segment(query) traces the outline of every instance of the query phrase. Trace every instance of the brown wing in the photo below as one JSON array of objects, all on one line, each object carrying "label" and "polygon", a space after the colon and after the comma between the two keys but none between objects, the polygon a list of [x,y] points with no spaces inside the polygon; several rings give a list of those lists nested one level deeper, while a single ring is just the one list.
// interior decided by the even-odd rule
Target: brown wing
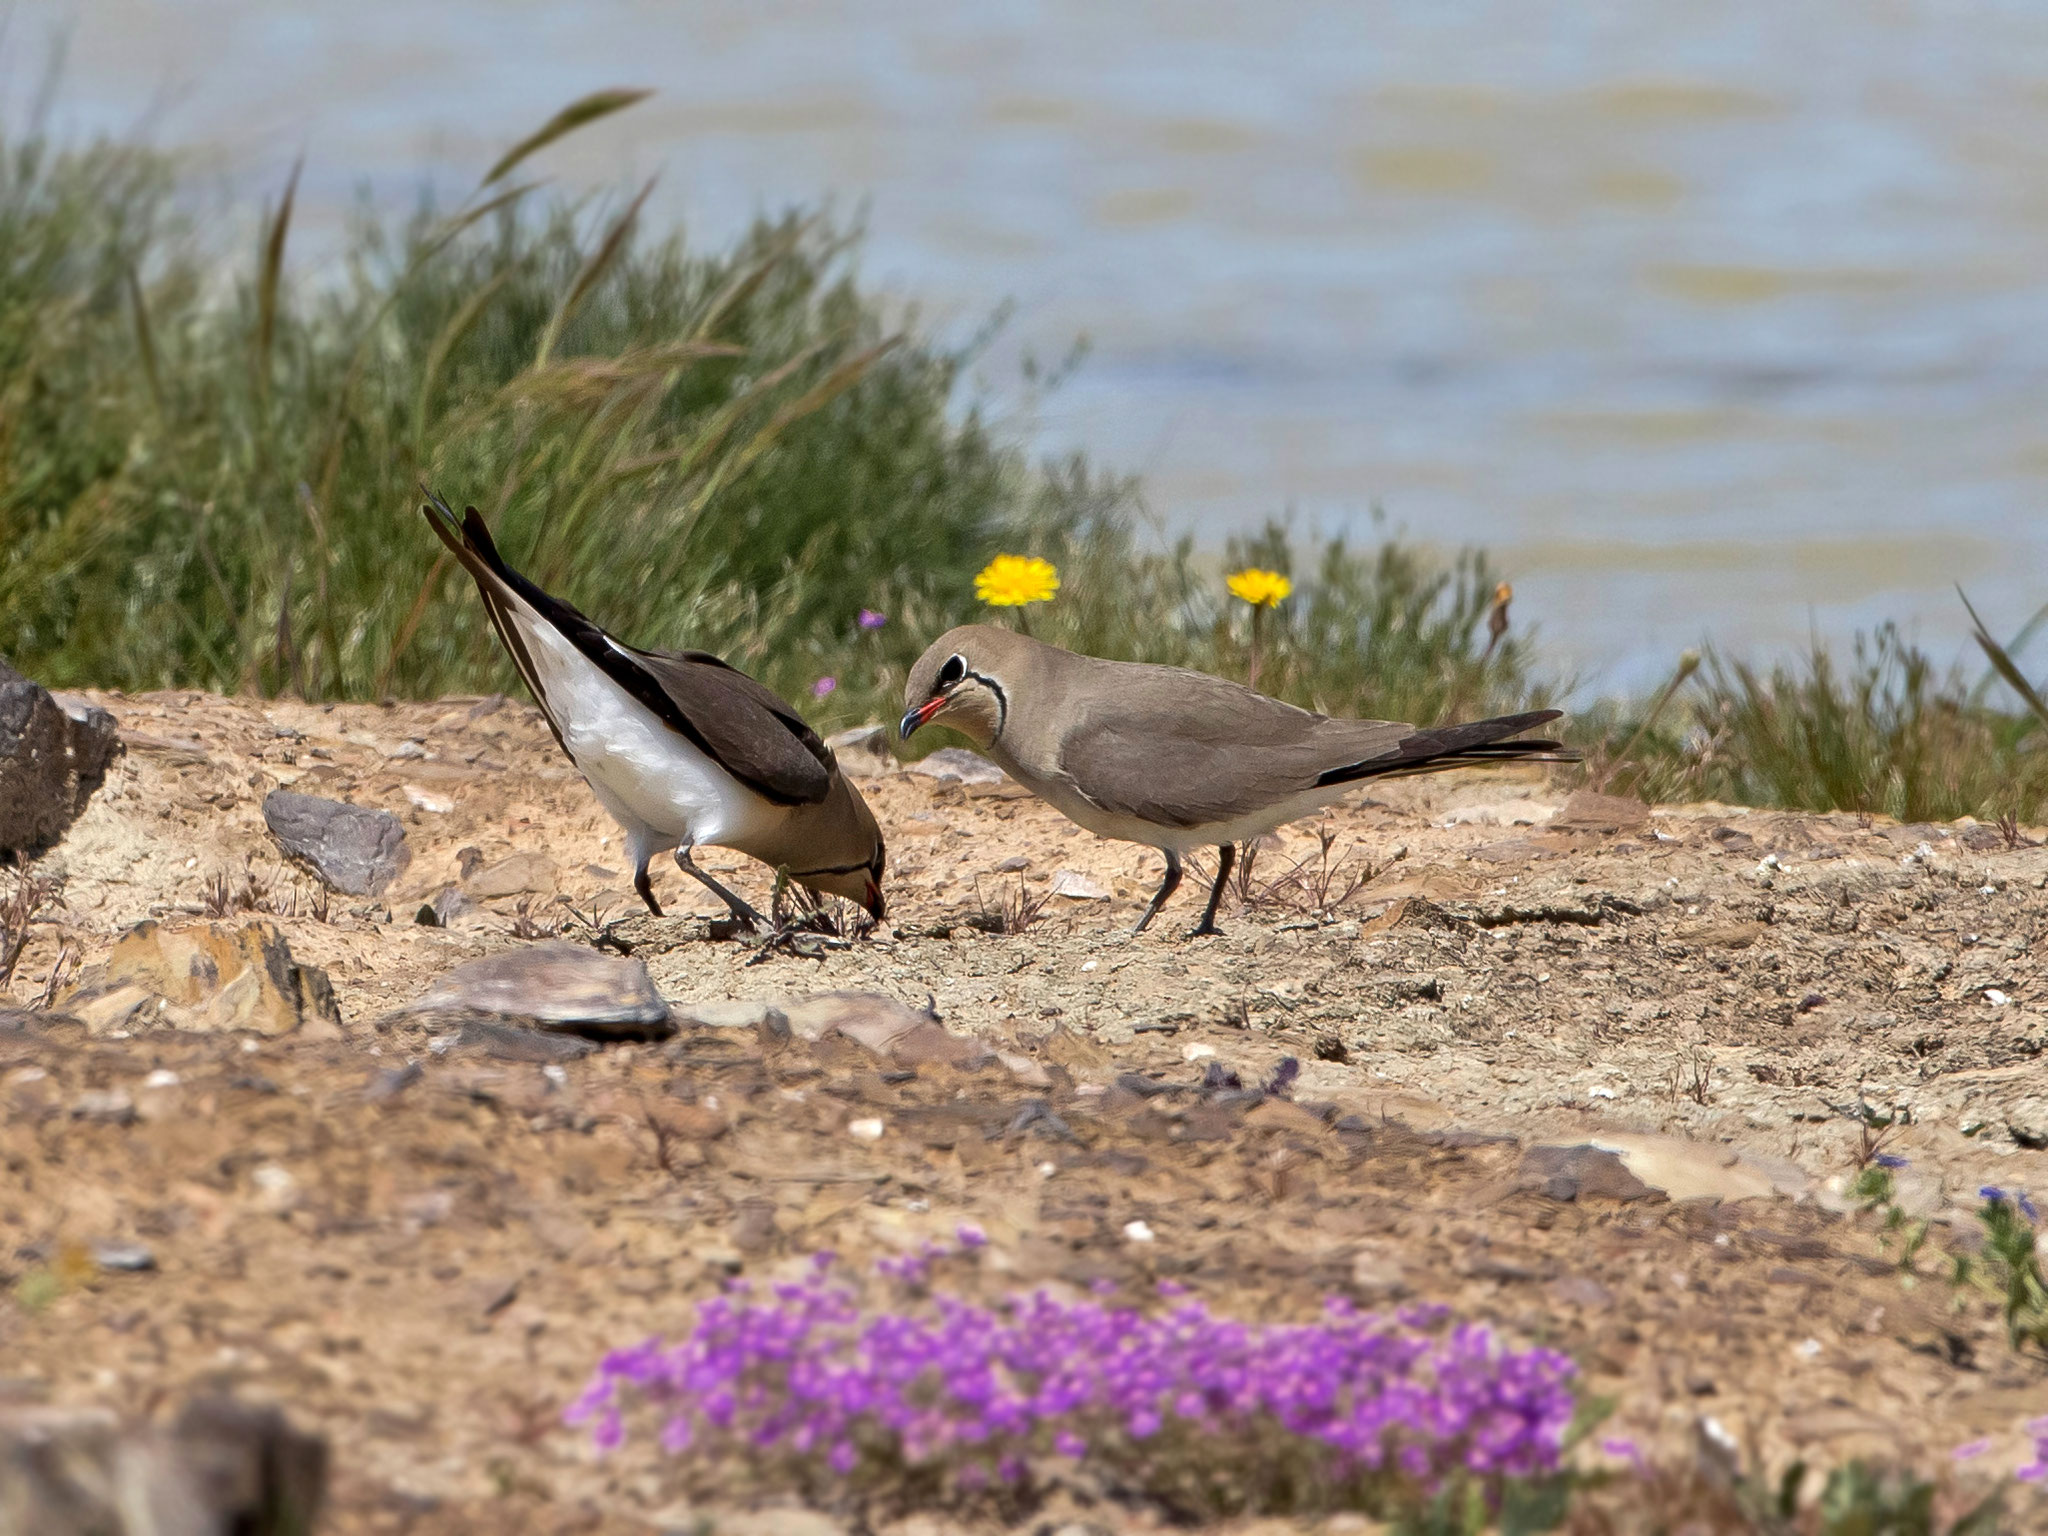
[{"label": "brown wing", "polygon": [[1394,752],[1414,727],[1397,723],[1336,720],[1296,708],[1219,679],[1177,669],[1145,668],[1146,676],[1100,700],[1065,737],[1059,766],[1080,793],[1101,808],[1163,826],[1194,827],[1235,819],[1316,787],[1321,775],[1336,766]]},{"label": "brown wing", "polygon": [[820,803],[830,790],[833,758],[815,732],[773,691],[709,653],[634,650],[630,653],[714,759],[735,777],[782,803]]},{"label": "brown wing", "polygon": [[446,503],[429,491],[423,511],[436,533],[477,581],[487,612],[566,752],[556,714],[563,701],[550,701],[505,609],[508,592],[565,636],[591,662],[670,728],[697,746],[734,777],[764,797],[781,804],[816,804],[829,794],[833,759],[815,733],[772,691],[708,653],[648,651],[622,645],[572,605],[543,591],[502,559],[480,515],[470,507],[459,524]]}]

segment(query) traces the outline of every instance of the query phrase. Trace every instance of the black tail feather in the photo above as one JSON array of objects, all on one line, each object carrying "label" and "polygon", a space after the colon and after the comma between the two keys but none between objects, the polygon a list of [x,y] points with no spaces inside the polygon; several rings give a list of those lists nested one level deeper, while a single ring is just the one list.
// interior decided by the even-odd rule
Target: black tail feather
[{"label": "black tail feather", "polygon": [[1401,741],[1393,753],[1328,770],[1316,779],[1319,786],[1434,771],[1464,763],[1480,764],[1513,761],[1573,762],[1580,754],[1557,741],[1546,739],[1506,740],[1518,733],[1561,717],[1561,710],[1543,710],[1417,731]]}]

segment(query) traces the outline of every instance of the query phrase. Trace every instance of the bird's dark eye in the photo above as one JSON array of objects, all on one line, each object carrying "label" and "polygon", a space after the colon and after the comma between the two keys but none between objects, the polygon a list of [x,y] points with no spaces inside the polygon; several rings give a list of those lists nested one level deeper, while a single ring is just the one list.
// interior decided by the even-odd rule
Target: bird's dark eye
[{"label": "bird's dark eye", "polygon": [[936,681],[937,686],[941,689],[950,688],[959,682],[966,674],[966,664],[963,657],[956,654],[948,659],[939,671]]}]

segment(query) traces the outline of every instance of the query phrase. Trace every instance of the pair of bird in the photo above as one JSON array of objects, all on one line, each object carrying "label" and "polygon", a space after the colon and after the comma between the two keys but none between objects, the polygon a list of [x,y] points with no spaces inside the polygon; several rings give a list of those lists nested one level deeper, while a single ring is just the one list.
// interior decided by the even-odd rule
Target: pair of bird
[{"label": "pair of bird", "polygon": [[[1212,932],[1236,845],[1326,805],[1360,781],[1476,764],[1569,757],[1556,741],[1509,739],[1560,714],[1552,709],[1435,728],[1325,717],[1192,670],[1088,658],[995,626],[967,625],[946,632],[910,670],[900,736],[940,721],[964,734],[1007,774],[1089,831],[1161,850],[1167,871],[1134,931],[1142,932],[1181,882],[1183,853],[1215,846],[1220,865],[1194,936]],[[872,812],[815,732],[774,692],[705,651],[648,651],[621,643],[571,605],[545,592],[504,562],[474,507],[461,520],[431,491],[423,514],[476,583],[490,618],[562,748],[625,833],[638,894],[659,917],[648,864],[664,850],[743,922],[769,926],[753,907],[693,861],[699,843],[745,852],[814,892],[842,896],[882,918],[885,844]]]}]

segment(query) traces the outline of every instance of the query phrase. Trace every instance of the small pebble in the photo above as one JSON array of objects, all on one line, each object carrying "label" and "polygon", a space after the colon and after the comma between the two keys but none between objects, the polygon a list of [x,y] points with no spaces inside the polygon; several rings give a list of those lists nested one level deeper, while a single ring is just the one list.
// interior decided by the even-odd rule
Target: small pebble
[{"label": "small pebble", "polygon": [[127,1125],[137,1117],[133,1102],[128,1094],[120,1090],[86,1090],[72,1103],[71,1112],[73,1118]]},{"label": "small pebble", "polygon": [[1984,994],[1985,1000],[1994,1008],[2006,1006],[2010,1001],[2009,995],[1997,988],[1986,988]]},{"label": "small pebble", "polygon": [[878,1118],[865,1118],[849,1122],[846,1129],[849,1135],[864,1141],[878,1141],[884,1133],[884,1122]]},{"label": "small pebble", "polygon": [[1098,967],[1098,962],[1091,960],[1083,964],[1081,968],[1082,972],[1094,972]]},{"label": "small pebble", "polygon": [[1187,1045],[1183,1049],[1182,1054],[1185,1061],[1192,1062],[1216,1056],[1216,1049],[1210,1045],[1196,1043]]},{"label": "small pebble", "polygon": [[1148,1243],[1155,1241],[1155,1233],[1144,1220],[1134,1220],[1124,1225],[1123,1232],[1126,1238],[1133,1242]]},{"label": "small pebble", "polygon": [[148,1247],[133,1243],[109,1242],[94,1245],[91,1251],[94,1262],[101,1269],[111,1271],[136,1272],[150,1271],[156,1268],[156,1261],[153,1253]]},{"label": "small pebble", "polygon": [[1795,1346],[1794,1352],[1802,1358],[1811,1359],[1818,1357],[1822,1351],[1821,1342],[1814,1338],[1807,1338]]},{"label": "small pebble", "polygon": [[157,1069],[150,1072],[144,1080],[144,1087],[153,1089],[177,1086],[181,1080],[177,1073],[168,1069]]}]

